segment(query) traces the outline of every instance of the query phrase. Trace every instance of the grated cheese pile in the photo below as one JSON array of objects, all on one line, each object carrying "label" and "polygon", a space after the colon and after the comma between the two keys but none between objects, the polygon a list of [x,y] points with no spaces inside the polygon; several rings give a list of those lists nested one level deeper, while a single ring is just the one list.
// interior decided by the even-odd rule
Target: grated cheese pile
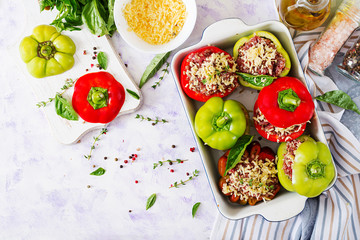
[{"label": "grated cheese pile", "polygon": [[[208,93],[219,92],[225,93],[229,87],[234,87],[235,82],[237,79],[237,75],[231,74],[236,72],[236,66],[235,62],[223,53],[212,53],[209,57],[204,60],[200,65],[190,61],[190,69],[186,72],[189,79],[190,84],[189,88],[194,91],[197,91],[197,86],[199,86],[199,81],[201,81],[205,87]],[[232,63],[232,67],[228,66],[230,61]]]},{"label": "grated cheese pile", "polygon": [[254,45],[247,49],[239,49],[239,52],[241,56],[245,59],[244,63],[245,67],[246,67],[251,70],[252,73],[256,73],[265,65],[269,70],[269,75],[273,75],[272,71],[273,71],[272,67],[273,63],[271,62],[277,62],[276,58],[277,52],[276,48],[269,46],[266,42],[262,41],[255,45]]},{"label": "grated cheese pile", "polygon": [[262,199],[265,200],[272,200],[268,197],[273,195],[274,183],[275,185],[274,179],[277,179],[277,170],[275,162],[271,160],[266,158],[265,160],[258,159],[258,155],[250,162],[248,158],[242,159],[242,162],[236,166],[235,171],[228,173],[229,177],[226,183],[223,184],[223,188],[222,190],[224,194],[232,193],[236,196],[240,196],[240,199],[246,201],[251,197],[254,197],[258,200]]},{"label": "grated cheese pile", "polygon": [[129,31],[134,31],[137,36],[149,43],[155,45],[165,44],[177,36],[183,27],[187,15],[184,3],[180,0],[133,0],[124,6],[123,13],[125,18],[129,26]]}]

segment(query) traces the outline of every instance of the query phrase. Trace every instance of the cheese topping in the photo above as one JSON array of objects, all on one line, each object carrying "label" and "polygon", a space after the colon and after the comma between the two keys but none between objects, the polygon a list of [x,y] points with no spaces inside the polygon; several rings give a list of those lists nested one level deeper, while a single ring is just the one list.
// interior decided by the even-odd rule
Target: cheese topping
[{"label": "cheese topping", "polygon": [[229,171],[229,177],[226,182],[223,186],[222,190],[224,194],[232,193],[236,196],[240,196],[240,199],[247,201],[250,197],[254,197],[258,200],[271,200],[270,196],[275,195],[272,191],[277,183],[277,170],[275,161],[266,158],[265,160],[259,159],[257,155],[252,161],[247,158],[243,158],[241,162],[234,168],[234,171]]},{"label": "cheese topping", "polygon": [[206,90],[209,94],[208,95],[212,94],[214,92],[220,92],[225,93],[229,87],[234,87],[237,80],[237,75],[233,74],[236,72],[236,64],[233,59],[223,53],[213,53],[208,57],[201,63],[193,61],[189,64],[190,68],[188,69],[186,73],[189,78],[189,89],[194,91],[198,91],[198,85],[204,85]]},{"label": "cheese topping", "polygon": [[[253,120],[257,122],[267,134],[267,137],[274,134],[279,136],[280,138],[285,137],[285,141],[291,140],[290,134],[300,131],[303,125],[307,123],[298,124],[293,125],[286,128],[282,128],[274,126],[275,125],[270,124],[263,114],[261,112],[259,108],[257,108],[253,117]],[[279,137],[278,140],[279,142]]]},{"label": "cheese topping", "polygon": [[269,69],[269,75],[273,75],[273,68],[272,70],[273,62],[277,62],[276,57],[277,53],[276,48],[270,45],[263,41],[262,41],[254,45],[247,49],[242,48],[238,50],[241,57],[245,59],[244,62],[245,67],[249,68],[251,72],[256,73],[260,70],[259,69],[265,66]]},{"label": "cheese topping", "polygon": [[177,36],[183,27],[187,15],[184,3],[180,0],[133,0],[124,6],[123,13],[125,18],[129,26],[129,31],[134,31],[137,36],[150,44],[157,45],[163,44],[168,42]]}]

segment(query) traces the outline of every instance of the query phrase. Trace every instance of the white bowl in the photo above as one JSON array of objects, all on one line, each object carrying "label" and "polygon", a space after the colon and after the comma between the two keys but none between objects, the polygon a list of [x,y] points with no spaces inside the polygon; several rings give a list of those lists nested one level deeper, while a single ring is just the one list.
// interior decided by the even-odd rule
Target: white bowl
[{"label": "white bowl", "polygon": [[132,47],[142,52],[155,54],[168,52],[178,47],[187,40],[193,30],[196,21],[197,15],[197,9],[195,0],[182,0],[185,5],[187,14],[185,22],[183,27],[179,34],[173,39],[169,42],[164,44],[158,45],[153,45],[146,42],[137,36],[133,31],[128,31],[129,27],[127,22],[124,17],[123,13],[123,9],[127,3],[132,0],[116,0],[114,6],[114,14],[115,22],[117,29],[124,41]]}]

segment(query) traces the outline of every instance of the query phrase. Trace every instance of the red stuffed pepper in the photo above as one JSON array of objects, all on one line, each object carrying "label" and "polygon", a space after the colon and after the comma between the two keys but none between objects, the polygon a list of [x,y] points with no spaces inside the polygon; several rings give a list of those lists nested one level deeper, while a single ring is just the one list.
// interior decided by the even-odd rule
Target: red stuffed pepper
[{"label": "red stuffed pepper", "polygon": [[256,129],[260,135],[271,141],[278,142],[283,142],[292,140],[302,135],[306,128],[306,124],[312,117],[314,113],[314,104],[311,96],[306,86],[299,80],[293,77],[282,77],[270,85],[263,88],[260,92],[254,107],[254,124]]},{"label": "red stuffed pepper", "polygon": [[109,72],[96,72],[84,75],[77,80],[74,87],[74,93],[72,99],[72,104],[74,109],[80,116],[85,121],[93,123],[107,123],[113,120],[118,114],[125,101],[125,93],[124,88]]},{"label": "red stuffed pepper", "polygon": [[238,77],[236,74],[236,64],[230,54],[214,46],[207,46],[189,53],[183,60],[181,67],[181,85],[183,90],[190,98],[204,102],[213,97],[224,97],[233,92],[235,88],[239,86]]}]

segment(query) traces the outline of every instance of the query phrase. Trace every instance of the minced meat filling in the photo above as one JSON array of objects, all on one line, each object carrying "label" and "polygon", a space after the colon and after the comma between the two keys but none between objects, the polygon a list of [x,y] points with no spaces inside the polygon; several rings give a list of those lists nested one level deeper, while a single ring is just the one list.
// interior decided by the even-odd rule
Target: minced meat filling
[{"label": "minced meat filling", "polygon": [[214,53],[208,49],[200,53],[194,53],[188,58],[189,64],[185,69],[185,73],[189,80],[188,86],[190,90],[203,94],[207,96],[217,93],[225,93],[230,91],[239,85],[238,80],[238,75],[236,75],[236,63],[232,58],[227,55],[223,53]]},{"label": "minced meat filling", "polygon": [[278,77],[285,68],[285,59],[276,49],[276,47],[272,41],[268,39],[259,36],[255,36],[249,40],[249,41],[239,48],[238,53],[238,57],[236,60],[237,65],[240,72],[246,73],[254,75],[269,75],[274,77]]},{"label": "minced meat filling", "polygon": [[230,193],[240,197],[240,200],[246,201],[250,198],[255,198],[258,200],[270,200],[274,198],[275,194],[275,190],[279,188],[279,183],[277,175],[277,169],[276,165],[275,160],[265,159],[259,159],[257,154],[254,159],[249,159],[249,157],[242,157],[242,161],[227,173],[226,180],[222,187],[222,192],[226,194]]},{"label": "minced meat filling", "polygon": [[[254,113],[253,120],[257,122],[258,123],[262,130],[266,132],[268,136],[272,135],[276,135],[280,137],[284,137],[286,142],[288,140],[292,139],[291,138],[290,136],[292,133],[300,131],[302,128],[303,124],[307,124],[306,123],[300,124],[296,124],[286,128],[283,128],[277,127],[268,122],[268,121],[262,113],[259,108],[257,108]],[[286,139],[287,137],[290,139]]]},{"label": "minced meat filling", "polygon": [[301,142],[300,140],[295,139],[286,143],[286,153],[283,160],[284,162],[283,167],[284,173],[288,176],[291,181],[292,179],[292,170],[294,162],[295,156],[295,152],[298,148],[300,146]]}]

